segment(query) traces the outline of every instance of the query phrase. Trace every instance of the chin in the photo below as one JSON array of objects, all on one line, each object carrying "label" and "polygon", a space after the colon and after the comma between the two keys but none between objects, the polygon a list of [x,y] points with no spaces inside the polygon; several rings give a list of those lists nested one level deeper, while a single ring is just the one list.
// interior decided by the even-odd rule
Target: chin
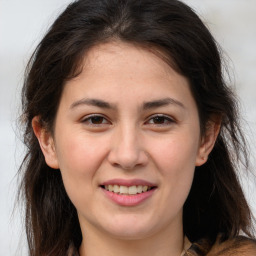
[{"label": "chin", "polygon": [[130,220],[126,219],[124,220],[120,219],[111,223],[106,227],[104,228],[107,233],[113,237],[124,240],[136,240],[145,238],[150,236],[154,233],[154,229],[157,229],[156,225],[152,224],[154,223],[144,222],[140,219],[130,218]]},{"label": "chin", "polygon": [[132,229],[127,230],[122,229],[114,230],[108,230],[108,234],[114,238],[118,239],[119,240],[138,240],[146,238],[150,236],[152,236],[152,232],[148,232],[150,231],[146,229],[140,230],[142,229],[138,230],[136,227],[136,230]]}]

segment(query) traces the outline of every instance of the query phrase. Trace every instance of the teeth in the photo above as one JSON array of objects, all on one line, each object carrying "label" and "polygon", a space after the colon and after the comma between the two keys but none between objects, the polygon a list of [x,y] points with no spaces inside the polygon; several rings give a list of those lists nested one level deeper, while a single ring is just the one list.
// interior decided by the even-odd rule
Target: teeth
[{"label": "teeth", "polygon": [[124,186],[120,186],[120,192],[119,190],[120,194],[127,194],[128,192],[128,187]]},{"label": "teeth", "polygon": [[136,186],[130,186],[128,190],[128,193],[131,194],[137,194],[137,190]]},{"label": "teeth", "polygon": [[142,192],[146,192],[148,190],[148,186],[143,186],[142,190],[144,191]]},{"label": "teeth", "polygon": [[145,192],[151,189],[151,187],[147,186],[137,185],[139,186],[133,186],[127,187],[129,186],[109,185],[105,185],[104,188],[109,191],[116,193],[122,194],[133,195],[140,193]]},{"label": "teeth", "polygon": [[113,192],[118,193],[120,192],[120,186],[116,185],[114,185],[113,188]]},{"label": "teeth", "polygon": [[137,186],[137,193],[142,193],[143,189],[141,185],[139,186]]}]

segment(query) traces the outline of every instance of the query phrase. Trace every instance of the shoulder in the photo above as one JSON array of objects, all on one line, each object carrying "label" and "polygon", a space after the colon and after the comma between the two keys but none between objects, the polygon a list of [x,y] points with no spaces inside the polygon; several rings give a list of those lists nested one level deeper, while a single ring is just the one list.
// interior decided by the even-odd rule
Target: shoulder
[{"label": "shoulder", "polygon": [[207,256],[256,256],[256,241],[252,239],[243,236],[239,236],[232,239],[227,240],[223,242],[220,242],[220,240],[218,240],[207,254]]},{"label": "shoulder", "polygon": [[193,243],[190,248],[186,251],[185,256],[256,256],[256,240],[254,240],[250,238],[242,236],[238,236],[234,238],[226,240],[225,241],[221,240],[221,235],[219,235],[216,241],[213,245],[211,241],[207,239],[201,239],[198,241]]}]

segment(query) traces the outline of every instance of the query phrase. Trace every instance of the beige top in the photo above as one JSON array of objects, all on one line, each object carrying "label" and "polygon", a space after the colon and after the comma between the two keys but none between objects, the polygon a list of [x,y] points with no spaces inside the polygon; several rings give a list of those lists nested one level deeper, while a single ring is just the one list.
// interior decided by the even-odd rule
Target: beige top
[{"label": "beige top", "polygon": [[181,256],[185,256],[185,255],[187,251],[191,246],[192,245],[190,241],[189,241],[187,237],[184,238],[184,243],[183,250],[181,254]]}]

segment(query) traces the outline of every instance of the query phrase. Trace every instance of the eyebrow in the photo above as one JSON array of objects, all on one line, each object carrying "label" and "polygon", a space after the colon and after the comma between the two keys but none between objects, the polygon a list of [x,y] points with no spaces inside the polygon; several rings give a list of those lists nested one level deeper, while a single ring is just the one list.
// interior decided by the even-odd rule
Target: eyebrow
[{"label": "eyebrow", "polygon": [[[73,109],[79,106],[86,105],[91,106],[95,106],[100,108],[109,109],[116,109],[116,105],[112,104],[109,103],[103,100],[97,99],[84,98],[84,99],[79,100],[72,103],[70,107],[70,109]],[[147,110],[161,107],[169,105],[175,105],[184,108],[186,107],[179,101],[175,99],[171,98],[167,97],[169,98],[165,98],[151,101],[145,102],[143,104],[142,108],[143,110]]]},{"label": "eyebrow", "polygon": [[110,109],[114,109],[116,108],[115,105],[109,103],[99,99],[90,99],[84,98],[86,99],[83,99],[76,101],[71,104],[70,109],[76,108],[76,107],[84,105],[95,106],[101,108]]},{"label": "eyebrow", "polygon": [[175,99],[171,98],[167,97],[169,98],[160,99],[147,102],[146,101],[143,105],[143,110],[147,110],[155,108],[157,108],[169,105],[174,105],[184,108],[186,107],[179,101]]}]

